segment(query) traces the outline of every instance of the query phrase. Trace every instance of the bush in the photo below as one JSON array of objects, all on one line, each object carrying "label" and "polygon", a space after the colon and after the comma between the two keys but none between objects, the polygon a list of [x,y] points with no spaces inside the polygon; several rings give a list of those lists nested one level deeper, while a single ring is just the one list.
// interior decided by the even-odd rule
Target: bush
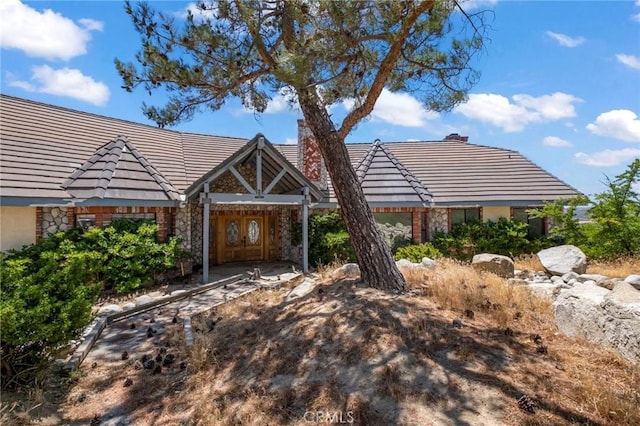
[{"label": "bush", "polygon": [[[316,266],[324,264],[328,264],[334,261],[352,261],[356,258],[351,244],[350,238],[339,214],[333,212],[328,214],[314,214],[309,216],[309,261],[312,266]],[[300,245],[302,241],[302,224],[296,223],[292,231],[292,245]]]},{"label": "bush", "polygon": [[132,223],[128,221],[115,221],[110,227],[93,229],[83,234],[77,230],[57,233],[47,238],[41,243],[11,251],[0,258],[0,278],[2,285],[0,296],[0,318],[2,362],[2,387],[32,383],[44,369],[52,356],[80,333],[91,320],[91,308],[101,290],[122,293],[133,290],[150,281],[158,274],[174,266],[176,257],[182,255],[177,239],[171,238],[165,243],[158,243],[156,239],[157,225],[150,223]]},{"label": "bush", "polygon": [[439,231],[434,234],[433,245],[446,256],[462,260],[470,260],[476,253],[493,253],[513,257],[523,254],[532,253],[553,245],[552,241],[544,237],[532,237],[528,235],[528,225],[522,222],[509,220],[505,218],[501,218],[496,222],[489,221],[485,222],[479,221],[454,225],[450,234]]},{"label": "bush", "polygon": [[[553,220],[554,226],[550,232],[566,243],[575,245],[581,248],[586,255],[591,258],[613,258],[621,256],[640,256],[640,195],[634,191],[634,186],[640,182],[640,159],[636,159],[628,166],[627,170],[612,180],[607,177],[606,181],[607,191],[595,195],[593,200],[583,196],[578,197],[568,200],[559,200],[552,203],[547,203],[544,208],[535,214],[539,216],[550,216]],[[578,205],[585,205],[590,206],[589,215],[592,223],[580,224],[574,214],[575,210]]]},{"label": "bush", "polygon": [[401,247],[395,252],[394,256],[394,260],[407,259],[415,263],[421,262],[423,257],[427,257],[433,259],[437,258],[442,257],[442,253],[430,243],[424,243],[420,244],[417,244]]}]

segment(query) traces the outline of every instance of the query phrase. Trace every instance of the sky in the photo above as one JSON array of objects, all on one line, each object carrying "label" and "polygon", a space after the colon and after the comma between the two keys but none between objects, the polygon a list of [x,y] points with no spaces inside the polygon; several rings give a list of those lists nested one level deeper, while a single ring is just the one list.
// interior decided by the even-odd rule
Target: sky
[{"label": "sky", "polygon": [[[479,0],[463,4],[468,11],[492,10],[486,48],[474,59],[473,66],[481,72],[481,79],[470,91],[466,102],[445,113],[427,112],[413,94],[383,91],[371,116],[350,133],[347,142],[371,143],[377,138],[386,143],[413,140],[437,141],[452,133],[469,136],[470,143],[516,150],[537,164],[575,188],[588,195],[605,191],[606,176],[613,178],[623,172],[634,159],[640,157],[640,0],[618,1],[539,1]],[[140,46],[140,39],[120,1],[39,1],[1,0],[0,5],[0,67],[1,93],[92,113],[153,125],[142,113],[142,102],[162,106],[164,98],[159,92],[149,96],[142,88],[130,94],[121,88],[122,82],[114,66],[114,58],[132,62]],[[303,118],[299,108],[291,109],[283,95],[275,94],[266,112],[260,115],[245,109],[237,99],[231,99],[217,112],[204,112],[174,128],[181,131],[250,138],[260,131],[273,143],[296,143],[297,119]],[[193,2],[153,1],[153,7],[183,20],[188,10],[197,11]],[[346,112],[347,105],[333,106],[335,112]]]}]

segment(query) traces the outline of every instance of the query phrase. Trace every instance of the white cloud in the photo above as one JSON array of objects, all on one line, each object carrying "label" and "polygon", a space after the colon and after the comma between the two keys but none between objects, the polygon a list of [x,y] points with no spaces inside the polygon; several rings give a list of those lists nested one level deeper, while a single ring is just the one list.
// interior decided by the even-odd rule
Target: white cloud
[{"label": "white cloud", "polygon": [[425,109],[421,102],[412,96],[406,93],[394,93],[384,88],[377,101],[371,114],[372,118],[377,119],[395,125],[405,127],[421,127],[425,126],[427,121],[438,118],[439,114]]},{"label": "white cloud", "polygon": [[555,136],[547,136],[542,141],[543,145],[553,147],[572,147],[573,145],[571,142]]},{"label": "white cloud", "polygon": [[576,116],[574,103],[581,102],[581,99],[572,95],[560,92],[536,97],[525,94],[517,94],[512,97],[513,103],[506,97],[496,94],[471,94],[468,101],[455,108],[454,112],[462,114],[468,118],[474,119],[500,127],[506,132],[515,132],[522,131],[527,124],[534,123],[547,122]]},{"label": "white cloud", "polygon": [[617,54],[616,57],[619,62],[633,69],[640,70],[640,58],[636,56],[632,55],[621,54]]},{"label": "white cloud", "polygon": [[0,44],[2,48],[17,49],[32,57],[39,57],[52,60],[57,59],[67,60],[87,53],[87,45],[91,38],[91,31],[103,31],[103,23],[92,19],[79,19],[78,24],[48,8],[41,12],[26,5],[17,0],[3,0],[0,4],[0,16],[2,16],[2,24],[0,28]]},{"label": "white cloud", "polygon": [[212,19],[216,17],[217,9],[213,4],[210,5],[207,3],[208,6],[213,6],[207,10],[201,10],[196,2],[191,2],[183,9],[172,14],[179,19],[186,19],[190,11],[196,20],[201,19],[199,20],[208,19],[206,18]]},{"label": "white cloud", "polygon": [[498,2],[498,0],[466,0],[462,2],[461,1],[460,5],[464,11],[469,11],[482,8],[486,9],[495,6]]},{"label": "white cloud", "polygon": [[576,47],[580,45],[585,41],[584,37],[571,37],[567,35],[550,31],[546,31],[546,35],[558,42],[562,46],[571,48]]},{"label": "white cloud", "polygon": [[619,110],[613,110],[600,114],[593,123],[588,124],[585,128],[596,135],[609,137],[629,142],[640,142],[640,120],[635,112],[628,110],[621,109]]},{"label": "white cloud", "polygon": [[640,13],[632,15],[631,16],[631,20],[635,22],[639,22],[640,24]]},{"label": "white cloud", "polygon": [[83,75],[80,70],[67,68],[57,69],[53,69],[47,65],[33,67],[31,79],[34,83],[17,80],[13,80],[13,76],[9,74],[7,76],[9,80],[8,84],[14,87],[18,87],[31,92],[36,92],[69,97],[85,101],[100,106],[105,105],[109,98],[110,92],[107,86],[101,82],[97,82],[90,77]]},{"label": "white cloud", "polygon": [[588,154],[581,152],[574,154],[575,159],[580,163],[591,166],[601,167],[614,166],[626,163],[636,158],[640,157],[640,149],[629,148],[618,150],[609,150],[609,149],[597,152],[592,154]]}]

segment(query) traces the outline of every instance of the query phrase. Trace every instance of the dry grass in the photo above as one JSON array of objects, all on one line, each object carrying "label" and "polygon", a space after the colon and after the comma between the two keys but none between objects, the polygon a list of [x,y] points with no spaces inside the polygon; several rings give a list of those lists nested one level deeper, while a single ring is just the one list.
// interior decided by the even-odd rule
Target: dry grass
[{"label": "dry grass", "polygon": [[[602,260],[597,260],[589,261],[587,267],[587,273],[592,274],[598,274],[613,278],[619,277],[623,278],[629,275],[636,274],[640,274],[640,258],[636,257],[621,257],[616,259]],[[536,255],[524,255],[515,259],[515,269],[534,271],[544,271],[544,268]]]},{"label": "dry grass", "polygon": [[[441,259],[434,270],[412,269],[403,271],[413,292],[399,296],[364,287],[354,279],[334,279],[328,269],[319,272],[317,286],[310,294],[290,302],[284,300],[289,289],[259,290],[193,318],[194,346],[186,348],[177,327],[167,343],[188,362],[186,370],[165,376],[149,376],[148,372],[134,378],[134,390],[122,392],[123,376],[132,374],[125,362],[107,372],[88,369],[67,398],[65,414],[84,409],[86,420],[94,411],[77,403],[78,395],[87,393],[91,400],[122,409],[132,424],[203,425],[308,425],[309,416],[324,416],[318,424],[328,424],[339,416],[358,425],[421,424],[507,424],[511,425],[584,424],[640,424],[640,374],[636,367],[597,345],[565,337],[556,332],[550,303],[531,295],[524,286],[510,286],[494,275],[480,275],[468,266]],[[534,416],[519,409],[515,400],[525,393],[539,405]],[[543,354],[536,351],[539,345],[547,348]]]},{"label": "dry grass", "polygon": [[601,274],[612,278],[619,277],[623,278],[633,274],[640,274],[640,257],[621,257],[613,260],[601,261],[593,261],[588,263],[587,272],[593,274]]}]

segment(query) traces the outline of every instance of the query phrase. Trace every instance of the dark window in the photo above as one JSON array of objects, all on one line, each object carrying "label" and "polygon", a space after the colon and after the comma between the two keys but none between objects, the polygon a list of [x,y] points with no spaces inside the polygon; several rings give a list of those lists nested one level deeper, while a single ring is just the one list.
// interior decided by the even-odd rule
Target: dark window
[{"label": "dark window", "polygon": [[541,218],[535,218],[531,217],[529,213],[527,208],[513,208],[513,220],[523,222],[529,224],[529,231],[528,229],[529,236],[535,237],[545,235],[544,224],[544,220]]},{"label": "dark window", "polygon": [[463,223],[468,223],[480,220],[480,208],[467,208],[463,209],[451,209],[451,224],[453,225]]},{"label": "dark window", "polygon": [[394,251],[399,247],[410,244],[412,241],[412,212],[397,212],[395,213],[374,213],[374,218],[388,246]]},{"label": "dark window", "polygon": [[423,243],[428,241],[427,224],[427,213],[422,211],[421,216],[421,242]]}]

